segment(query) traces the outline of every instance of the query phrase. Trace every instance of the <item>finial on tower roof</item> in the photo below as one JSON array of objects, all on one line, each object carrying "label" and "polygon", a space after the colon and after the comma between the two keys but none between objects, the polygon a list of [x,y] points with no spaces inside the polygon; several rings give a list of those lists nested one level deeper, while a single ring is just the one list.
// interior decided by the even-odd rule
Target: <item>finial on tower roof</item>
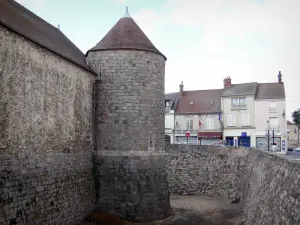
[{"label": "finial on tower roof", "polygon": [[126,6],[126,10],[125,17],[131,17],[128,10],[128,6]]}]

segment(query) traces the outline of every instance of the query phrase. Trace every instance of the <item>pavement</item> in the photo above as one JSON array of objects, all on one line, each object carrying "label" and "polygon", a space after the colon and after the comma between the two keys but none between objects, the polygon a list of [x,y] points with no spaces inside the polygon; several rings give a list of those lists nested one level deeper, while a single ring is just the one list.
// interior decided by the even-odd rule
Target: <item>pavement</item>
[{"label": "pavement", "polygon": [[300,152],[296,152],[288,151],[286,155],[285,154],[286,157],[291,159],[300,160]]},{"label": "pavement", "polygon": [[[137,223],[132,223],[123,221],[119,223],[114,222],[112,225],[174,225],[238,225],[242,224],[242,213],[239,204],[232,204],[227,200],[218,198],[214,198],[201,196],[171,196],[171,205],[173,213],[170,217],[163,220],[149,222]],[[96,222],[91,223],[85,222],[84,225],[88,225],[105,224],[109,225],[112,223],[107,223],[107,221],[99,220],[98,223]]]}]

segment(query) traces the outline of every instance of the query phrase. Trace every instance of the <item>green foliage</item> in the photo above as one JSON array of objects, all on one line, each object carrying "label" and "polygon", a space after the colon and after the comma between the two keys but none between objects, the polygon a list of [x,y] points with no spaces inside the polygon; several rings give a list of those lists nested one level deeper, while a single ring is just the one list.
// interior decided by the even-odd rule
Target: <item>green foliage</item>
[{"label": "green foliage", "polygon": [[292,115],[293,121],[300,130],[300,108],[296,110],[292,113]]}]

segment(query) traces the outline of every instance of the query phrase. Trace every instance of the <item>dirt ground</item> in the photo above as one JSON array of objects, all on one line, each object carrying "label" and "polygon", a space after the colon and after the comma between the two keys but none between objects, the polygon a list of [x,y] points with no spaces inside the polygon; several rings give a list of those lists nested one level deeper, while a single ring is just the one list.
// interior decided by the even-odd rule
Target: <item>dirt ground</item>
[{"label": "dirt ground", "polygon": [[[171,206],[173,211],[173,215],[163,220],[144,223],[130,223],[126,222],[123,224],[139,225],[143,224],[144,225],[242,225],[242,215],[241,210],[239,204],[232,204],[227,200],[223,199],[206,197],[198,196],[171,196]],[[101,223],[84,223],[84,225],[101,224],[106,224],[103,222]]]}]

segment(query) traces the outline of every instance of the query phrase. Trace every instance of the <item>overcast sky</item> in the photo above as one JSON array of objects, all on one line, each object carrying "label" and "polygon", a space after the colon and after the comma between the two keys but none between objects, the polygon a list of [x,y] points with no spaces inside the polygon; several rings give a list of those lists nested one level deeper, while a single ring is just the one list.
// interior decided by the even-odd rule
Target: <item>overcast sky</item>
[{"label": "overcast sky", "polygon": [[254,82],[276,82],[278,71],[282,71],[287,97],[287,111],[289,119],[292,111],[300,107],[300,77],[300,21],[299,17],[300,7],[300,0],[148,0],[87,0],[83,1],[65,0],[17,0],[23,5],[55,26],[60,25],[61,29],[84,53],[96,44],[125,13],[125,7],[128,6],[130,14],[154,44],[168,59],[166,65],[166,92],[174,92],[179,90],[179,83],[183,81],[185,90],[209,89],[214,88],[222,88],[224,78],[230,75],[233,83]]}]

